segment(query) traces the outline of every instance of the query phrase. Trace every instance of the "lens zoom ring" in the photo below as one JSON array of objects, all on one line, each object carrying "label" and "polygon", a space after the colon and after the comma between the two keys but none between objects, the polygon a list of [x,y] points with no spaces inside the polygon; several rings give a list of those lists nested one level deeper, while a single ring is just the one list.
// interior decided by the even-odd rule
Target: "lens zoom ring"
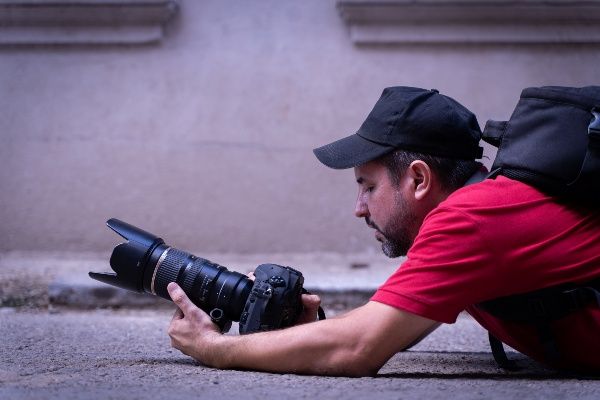
[{"label": "lens zoom ring", "polygon": [[202,264],[195,262],[189,267],[190,268],[186,271],[184,279],[182,283],[182,288],[188,295],[193,292],[193,286],[196,279],[197,279],[202,268]]},{"label": "lens zoom ring", "polygon": [[157,295],[167,299],[170,299],[167,289],[167,285],[171,282],[176,282],[180,270],[189,254],[185,252],[172,248],[168,252],[166,257],[158,268],[155,283],[155,291]]}]

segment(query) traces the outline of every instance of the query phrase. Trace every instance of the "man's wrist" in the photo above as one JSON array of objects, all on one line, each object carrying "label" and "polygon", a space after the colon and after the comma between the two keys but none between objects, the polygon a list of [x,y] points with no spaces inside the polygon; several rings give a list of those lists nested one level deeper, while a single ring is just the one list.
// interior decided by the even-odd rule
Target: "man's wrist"
[{"label": "man's wrist", "polygon": [[210,334],[204,335],[198,342],[196,346],[196,351],[193,357],[204,364],[208,366],[222,369],[224,368],[228,368],[230,363],[229,356],[231,353],[227,348],[232,346],[229,344],[231,337],[215,332],[211,332]]}]

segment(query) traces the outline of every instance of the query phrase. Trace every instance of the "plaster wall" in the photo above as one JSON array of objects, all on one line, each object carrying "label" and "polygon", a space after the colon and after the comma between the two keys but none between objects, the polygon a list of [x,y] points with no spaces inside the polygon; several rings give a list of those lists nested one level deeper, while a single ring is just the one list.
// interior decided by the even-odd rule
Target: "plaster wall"
[{"label": "plaster wall", "polygon": [[79,46],[0,48],[0,189],[0,250],[58,250],[105,251],[118,241],[104,226],[105,219],[115,216],[163,237],[179,248],[203,252],[257,253],[286,252],[375,252],[379,248],[363,221],[353,217],[355,185],[352,171],[331,171],[317,162],[310,149],[356,131],[385,86],[400,85],[436,88],[460,101],[476,113],[482,126],[487,119],[508,119],[522,88],[529,86],[597,84],[600,46],[592,44],[485,44],[354,45],[333,0],[277,1],[183,1],[177,19],[168,26],[165,39],[159,45],[87,47]]}]

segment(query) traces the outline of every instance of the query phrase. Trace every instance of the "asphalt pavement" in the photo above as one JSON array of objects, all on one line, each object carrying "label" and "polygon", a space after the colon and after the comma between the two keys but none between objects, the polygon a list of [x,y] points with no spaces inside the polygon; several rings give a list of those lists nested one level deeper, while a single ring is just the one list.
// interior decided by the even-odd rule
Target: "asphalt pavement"
[{"label": "asphalt pavement", "polygon": [[[152,297],[111,290],[86,278],[87,270],[108,270],[104,255],[21,253],[0,254],[0,334],[2,338],[0,349],[0,399],[43,399],[182,398],[209,399],[220,398],[263,399],[267,397],[285,398],[354,399],[364,398],[401,399],[425,398],[432,399],[455,397],[462,399],[491,398],[600,399],[600,381],[558,374],[516,353],[510,353],[521,368],[513,373],[496,367],[489,350],[486,332],[469,317],[463,314],[455,324],[444,325],[412,349],[394,356],[374,378],[349,378],[305,376],[244,371],[223,371],[205,367],[170,347],[166,331],[173,309],[172,303]],[[333,255],[256,255],[252,256],[212,255],[213,260],[244,272],[265,261],[294,265],[306,273],[306,286],[322,294],[327,311],[334,314],[363,301],[396,267],[395,263],[368,255],[339,256]]]}]

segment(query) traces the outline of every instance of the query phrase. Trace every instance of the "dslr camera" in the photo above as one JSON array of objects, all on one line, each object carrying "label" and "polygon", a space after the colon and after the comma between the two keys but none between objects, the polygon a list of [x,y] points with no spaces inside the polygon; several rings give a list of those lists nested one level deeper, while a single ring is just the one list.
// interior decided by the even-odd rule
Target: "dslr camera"
[{"label": "dslr camera", "polygon": [[255,269],[255,281],[240,273],[228,270],[223,266],[167,245],[161,238],[115,218],[107,220],[108,227],[127,240],[114,248],[110,260],[111,267],[115,273],[90,272],[89,276],[94,279],[114,286],[142,293],[150,293],[171,301],[166,286],[171,282],[176,282],[184,291],[193,303],[209,314],[213,321],[225,332],[229,330],[232,321],[239,321],[239,333],[246,333],[283,328],[294,324],[303,310],[301,294],[306,292],[303,288],[304,279],[301,273],[289,267],[272,264],[262,264]]}]

